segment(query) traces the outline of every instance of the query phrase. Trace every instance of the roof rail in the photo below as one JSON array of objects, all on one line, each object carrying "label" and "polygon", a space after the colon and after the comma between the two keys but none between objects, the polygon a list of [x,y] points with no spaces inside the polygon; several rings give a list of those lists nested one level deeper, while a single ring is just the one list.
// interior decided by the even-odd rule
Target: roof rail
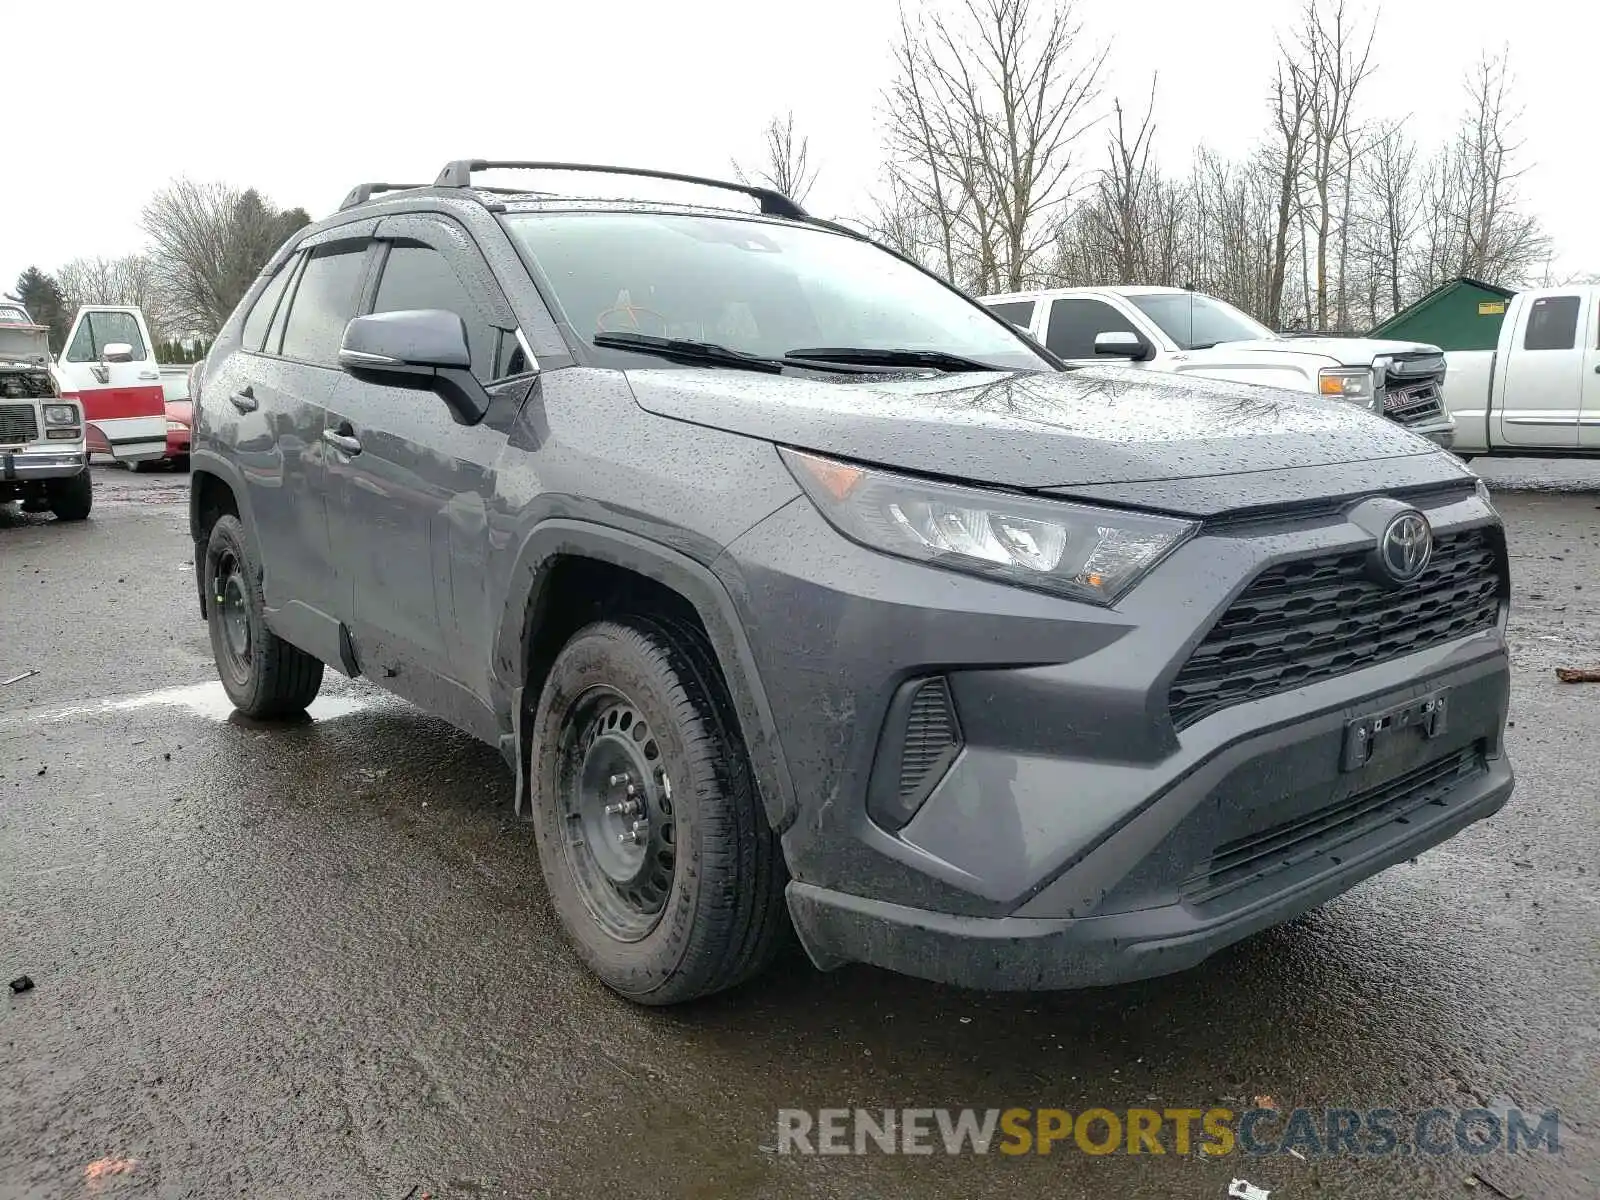
[{"label": "roof rail", "polygon": [[588,164],[536,161],[463,159],[448,162],[435,181],[437,187],[464,188],[472,187],[471,177],[474,172],[495,169],[515,169],[624,175],[684,183],[742,193],[758,201],[761,213],[796,220],[808,220],[808,214],[797,202],[774,189],[661,170]]},{"label": "roof rail", "polygon": [[349,192],[339,206],[340,212],[365,202],[375,195],[380,193],[421,188],[429,186],[425,184],[372,182],[359,184]]}]

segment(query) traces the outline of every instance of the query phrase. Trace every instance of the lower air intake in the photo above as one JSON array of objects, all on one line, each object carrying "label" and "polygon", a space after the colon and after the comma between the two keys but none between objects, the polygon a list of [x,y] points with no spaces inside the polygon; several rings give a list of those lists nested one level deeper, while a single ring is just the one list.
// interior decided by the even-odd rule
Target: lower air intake
[{"label": "lower air intake", "polygon": [[948,681],[943,676],[910,681],[896,690],[882,734],[869,797],[869,810],[875,821],[889,829],[898,829],[909,821],[946,773],[962,745],[961,733]]}]

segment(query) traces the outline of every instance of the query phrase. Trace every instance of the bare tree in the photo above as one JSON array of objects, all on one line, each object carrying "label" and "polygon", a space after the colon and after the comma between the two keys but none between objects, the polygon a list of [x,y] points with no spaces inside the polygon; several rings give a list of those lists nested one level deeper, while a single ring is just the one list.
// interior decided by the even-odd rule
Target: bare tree
[{"label": "bare tree", "polygon": [[791,110],[783,118],[773,117],[763,131],[765,159],[761,168],[749,171],[735,160],[731,163],[740,182],[772,188],[803,205],[816,181],[818,169],[810,164],[808,139],[804,136],[796,137],[794,115]]},{"label": "bare tree", "polygon": [[150,259],[143,255],[128,255],[114,259],[100,257],[75,259],[62,266],[56,276],[64,296],[74,309],[86,304],[127,305],[142,308],[152,329],[165,329],[155,286],[155,273]]},{"label": "bare tree", "polygon": [[1264,313],[1257,314],[1275,328],[1282,322],[1288,263],[1291,250],[1291,235],[1298,217],[1300,180],[1308,154],[1309,138],[1310,80],[1300,64],[1290,57],[1280,43],[1280,59],[1272,86],[1270,105],[1275,143],[1270,161],[1275,175],[1276,201]]},{"label": "bare tree", "polygon": [[1361,30],[1348,14],[1345,0],[1306,0],[1300,35],[1301,60],[1294,68],[1306,79],[1310,136],[1305,172],[1312,212],[1311,223],[1315,249],[1315,293],[1312,315],[1317,328],[1328,328],[1330,282],[1329,256],[1340,184],[1350,178],[1359,138],[1352,119],[1356,93],[1372,71],[1371,52],[1375,36],[1373,23]]},{"label": "bare tree", "polygon": [[1365,252],[1384,295],[1388,316],[1404,307],[1406,260],[1421,223],[1422,194],[1415,145],[1396,122],[1381,127],[1374,141],[1372,153],[1363,161],[1360,175],[1361,189],[1369,206],[1363,225],[1362,238]]},{"label": "bare tree", "polygon": [[1461,241],[1460,272],[1495,282],[1519,282],[1546,255],[1549,244],[1535,217],[1519,212],[1519,182],[1525,170],[1515,164],[1522,146],[1515,129],[1522,112],[1512,104],[1513,80],[1504,51],[1500,56],[1483,56],[1466,81],[1469,105],[1452,149],[1457,162],[1453,178],[1459,190],[1453,207]]},{"label": "bare tree", "polygon": [[885,96],[891,171],[900,195],[924,208],[940,239],[945,274],[974,291],[1018,290],[1038,277],[1080,173],[1074,147],[1092,123],[1105,55],[1104,48],[1084,48],[1071,0],[962,0],[951,18],[936,13],[914,23],[902,9],[894,81]]},{"label": "bare tree", "polygon": [[241,191],[222,184],[200,184],[181,178],[153,196],[143,212],[143,224],[150,241],[156,291],[170,329],[212,335],[221,327],[267,261],[288,236],[310,220],[304,209],[278,210],[252,189]]}]

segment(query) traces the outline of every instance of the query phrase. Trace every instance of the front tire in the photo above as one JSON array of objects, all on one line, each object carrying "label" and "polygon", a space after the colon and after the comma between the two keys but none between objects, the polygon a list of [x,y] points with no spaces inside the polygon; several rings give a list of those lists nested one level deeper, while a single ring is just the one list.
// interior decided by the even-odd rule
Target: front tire
[{"label": "front tire", "polygon": [[568,641],[552,665],[531,724],[533,815],[542,869],[553,905],[580,958],[609,988],[647,1006],[679,1003],[735,986],[763,969],[783,945],[788,928],[783,896],[787,876],[778,839],[767,824],[742,741],[710,649],[698,631],[673,623],[639,618],[590,624]]},{"label": "front tire", "polygon": [[221,683],[236,708],[248,717],[269,719],[301,713],[318,694],[323,674],[323,663],[273,634],[265,625],[260,566],[252,561],[241,523],[235,516],[223,515],[213,525],[206,551],[204,580],[210,638]]},{"label": "front tire", "polygon": [[66,479],[52,480],[46,486],[46,496],[48,507],[59,521],[79,521],[87,519],[92,509],[93,487],[91,472],[86,468],[76,475]]}]

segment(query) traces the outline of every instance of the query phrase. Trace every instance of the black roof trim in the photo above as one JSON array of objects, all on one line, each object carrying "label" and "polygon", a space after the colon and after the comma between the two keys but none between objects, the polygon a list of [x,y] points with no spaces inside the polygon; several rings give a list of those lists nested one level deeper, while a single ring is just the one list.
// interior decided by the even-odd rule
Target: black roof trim
[{"label": "black roof trim", "polygon": [[473,188],[472,175],[476,172],[495,169],[513,169],[612,174],[677,182],[742,193],[756,200],[762,214],[796,220],[808,220],[809,216],[799,204],[774,189],[674,172],[643,168],[543,161],[462,159],[448,162],[437,178],[434,186],[444,188]]}]

